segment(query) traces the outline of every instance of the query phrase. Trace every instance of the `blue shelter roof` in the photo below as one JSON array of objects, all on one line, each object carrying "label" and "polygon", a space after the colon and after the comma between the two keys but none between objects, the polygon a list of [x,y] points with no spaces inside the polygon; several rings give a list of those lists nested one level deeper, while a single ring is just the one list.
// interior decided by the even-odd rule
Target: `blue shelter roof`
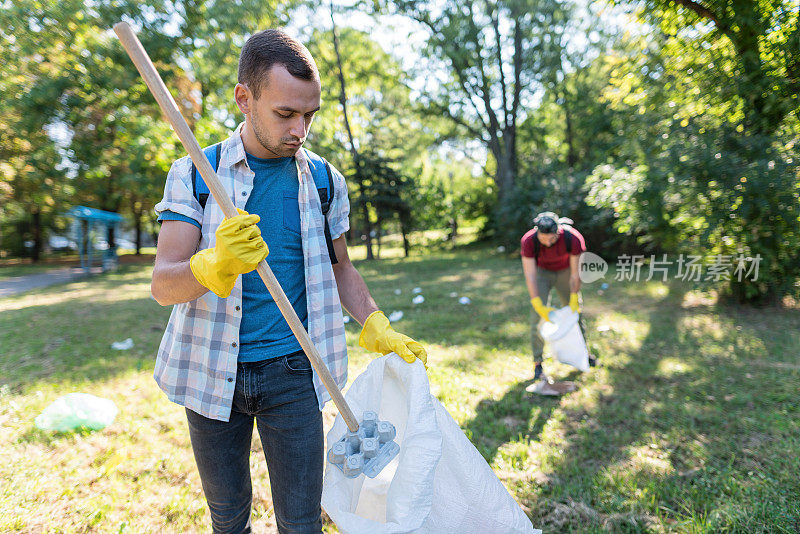
[{"label": "blue shelter roof", "polygon": [[68,211],[66,215],[79,219],[109,223],[116,223],[121,222],[125,219],[117,213],[100,210],[83,206],[75,206]]}]

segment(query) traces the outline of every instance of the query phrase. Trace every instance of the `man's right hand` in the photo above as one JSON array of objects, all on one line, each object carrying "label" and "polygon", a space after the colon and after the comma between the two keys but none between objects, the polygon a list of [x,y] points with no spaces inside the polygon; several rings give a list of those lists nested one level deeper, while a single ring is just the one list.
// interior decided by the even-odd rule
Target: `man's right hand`
[{"label": "man's right hand", "polygon": [[536,297],[531,299],[531,303],[534,309],[539,316],[544,320],[550,322],[549,313],[554,310],[554,308],[544,305],[540,297]]},{"label": "man's right hand", "polygon": [[260,220],[259,216],[238,209],[239,215],[223,221],[215,232],[216,238],[215,246],[196,253],[190,259],[191,270],[198,282],[223,298],[227,298],[230,294],[238,276],[251,271],[268,255],[268,248],[257,225]]}]

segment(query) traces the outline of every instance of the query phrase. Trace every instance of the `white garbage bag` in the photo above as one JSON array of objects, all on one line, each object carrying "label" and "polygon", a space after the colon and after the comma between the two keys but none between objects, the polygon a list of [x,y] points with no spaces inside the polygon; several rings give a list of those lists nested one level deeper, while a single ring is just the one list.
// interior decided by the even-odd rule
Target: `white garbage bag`
[{"label": "white garbage bag", "polygon": [[558,361],[575,367],[584,372],[589,370],[589,353],[578,323],[580,314],[572,311],[568,305],[549,313],[550,322],[541,321],[538,327],[543,339],[548,342]]},{"label": "white garbage bag", "polygon": [[[464,534],[497,534],[536,533],[527,517],[439,401],[431,395],[426,373],[421,361],[410,365],[393,353],[373,360],[365,371],[355,379],[346,394],[347,402],[358,420],[365,410],[378,411],[378,419],[390,421],[397,429],[396,442],[401,446],[398,456],[373,480],[362,475],[353,479],[346,478],[339,468],[327,462],[323,485],[322,506],[343,534],[455,533]],[[338,416],[327,436],[328,445],[338,441],[347,430],[342,417]]]}]

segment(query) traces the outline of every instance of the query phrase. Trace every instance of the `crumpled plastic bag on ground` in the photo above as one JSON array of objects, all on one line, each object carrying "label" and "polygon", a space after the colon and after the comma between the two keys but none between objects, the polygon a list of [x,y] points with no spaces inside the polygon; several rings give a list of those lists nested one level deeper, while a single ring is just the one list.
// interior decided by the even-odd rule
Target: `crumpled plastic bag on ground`
[{"label": "crumpled plastic bag on ground", "polygon": [[[403,533],[436,534],[497,534],[536,533],[527,517],[502,484],[486,462],[438,400],[430,394],[430,386],[422,362],[409,364],[393,353],[372,361],[364,372],[356,378],[346,394],[347,401],[357,420],[365,410],[377,410],[379,419],[393,423],[397,429],[396,442],[401,446],[398,455],[374,480],[363,476],[347,479],[339,468],[327,463],[323,486],[322,506],[343,534],[398,534]],[[328,444],[336,442],[347,430],[340,414],[327,436]]]},{"label": "crumpled plastic bag on ground", "polygon": [[128,350],[134,346],[133,338],[128,338],[123,341],[119,342],[112,342],[112,349],[117,350]]},{"label": "crumpled plastic bag on ground", "polygon": [[118,412],[116,405],[110,400],[83,393],[71,393],[58,398],[46,408],[41,414],[36,417],[34,422],[36,427],[43,430],[62,432],[67,432],[83,428],[93,430],[100,430],[112,423]]}]

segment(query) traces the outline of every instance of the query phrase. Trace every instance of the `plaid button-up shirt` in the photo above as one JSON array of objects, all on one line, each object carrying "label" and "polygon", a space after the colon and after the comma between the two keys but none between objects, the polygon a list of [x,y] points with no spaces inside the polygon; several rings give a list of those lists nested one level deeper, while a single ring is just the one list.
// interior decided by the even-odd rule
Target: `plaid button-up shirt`
[{"label": "plaid button-up shirt", "polygon": [[[242,299],[242,283],[239,277],[229,297],[221,298],[210,291],[195,300],[174,306],[157,354],[154,378],[169,399],[206,417],[225,421],[229,420],[236,379]],[[343,387],[347,379],[347,354],[342,309],[324,234],[324,223],[320,201],[304,150],[296,152],[299,184],[298,201],[299,205],[307,301],[309,335],[339,387]],[[171,211],[196,220],[202,224],[199,249],[214,247],[215,232],[224,218],[221,208],[210,195],[204,210],[194,196],[191,174],[191,159],[187,156],[174,162],[168,174],[164,197],[155,207],[155,212]],[[252,190],[254,174],[247,165],[240,124],[232,136],[221,144],[218,176],[236,206],[243,209]],[[344,177],[332,167],[335,194],[327,217],[332,238],[336,239],[349,229],[349,202]],[[315,371],[313,381],[320,409],[330,397]]]}]

